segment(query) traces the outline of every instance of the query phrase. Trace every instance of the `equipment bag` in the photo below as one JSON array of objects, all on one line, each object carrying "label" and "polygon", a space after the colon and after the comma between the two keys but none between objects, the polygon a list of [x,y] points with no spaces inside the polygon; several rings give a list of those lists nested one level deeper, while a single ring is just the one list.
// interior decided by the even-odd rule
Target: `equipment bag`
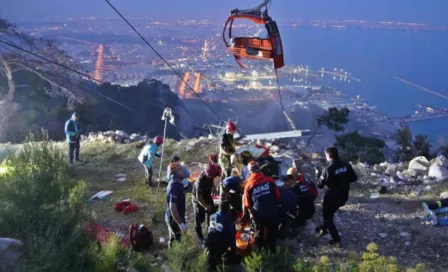
[{"label": "equipment bag", "polygon": [[129,239],[131,243],[133,249],[139,252],[147,250],[152,246],[153,242],[153,236],[151,231],[143,225],[133,224],[129,227]]}]

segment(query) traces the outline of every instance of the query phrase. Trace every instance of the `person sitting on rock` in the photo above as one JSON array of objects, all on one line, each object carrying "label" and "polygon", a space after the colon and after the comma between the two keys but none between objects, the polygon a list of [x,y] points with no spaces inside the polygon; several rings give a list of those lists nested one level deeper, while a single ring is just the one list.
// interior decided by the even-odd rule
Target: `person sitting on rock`
[{"label": "person sitting on rock", "polygon": [[236,171],[233,171],[232,176],[224,179],[221,183],[222,190],[221,191],[221,201],[229,201],[231,208],[231,212],[234,219],[236,220],[239,212],[242,212],[242,192],[241,185],[242,179],[238,175]]},{"label": "person sitting on rock", "polygon": [[160,154],[158,152],[158,148],[162,143],[163,145],[163,138],[162,136],[158,136],[153,139],[153,141],[149,141],[147,145],[144,146],[140,153],[138,158],[141,163],[145,166],[146,179],[146,183],[149,187],[150,186],[152,185],[152,181],[153,173],[152,164],[156,156],[160,158]]},{"label": "person sitting on rock", "polygon": [[326,159],[330,163],[320,176],[320,178],[317,183],[318,188],[323,189],[326,185],[327,189],[323,203],[323,225],[316,228],[319,237],[326,235],[329,230],[332,240],[329,241],[330,245],[338,245],[341,240],[337,229],[333,221],[335,212],[347,202],[349,195],[350,187],[350,183],[357,181],[357,176],[352,167],[349,163],[342,161],[339,157],[338,149],[334,147],[330,147],[325,150]]},{"label": "person sitting on rock", "polygon": [[195,182],[193,186],[192,193],[192,199],[193,209],[195,217],[195,229],[197,236],[199,240],[203,241],[204,239],[202,231],[202,224],[205,220],[209,226],[210,215],[215,211],[214,204],[212,197],[212,193],[214,184],[214,179],[222,175],[222,171],[219,165],[213,164],[208,164],[205,170],[198,177]]},{"label": "person sitting on rock", "polygon": [[236,231],[234,222],[230,213],[230,203],[227,201],[220,201],[219,210],[210,217],[210,224],[208,229],[208,233],[205,239],[204,245],[208,252],[208,262],[212,271],[216,271],[217,266],[223,263],[222,259],[231,260],[235,256],[236,250]]},{"label": "person sitting on rock", "polygon": [[[182,181],[184,188],[186,188],[190,185],[189,184],[188,178],[189,178],[191,174],[186,167],[182,166],[181,162],[180,161],[180,157],[176,156],[174,156],[171,161],[170,164],[173,163],[178,163],[182,169],[184,173],[184,178]],[[167,167],[167,180],[171,179],[170,178],[170,174],[171,174],[170,170],[171,168],[169,164]]]},{"label": "person sitting on rock", "polygon": [[299,208],[296,221],[296,225],[299,226],[303,225],[306,221],[312,218],[315,213],[315,206],[314,202],[317,196],[317,190],[313,191],[313,185],[309,185],[305,180],[305,177],[298,172],[296,168],[292,167],[293,168],[288,169],[286,178],[285,182],[285,186],[291,190],[297,197],[297,205]]},{"label": "person sitting on rock", "polygon": [[272,250],[270,251],[275,252],[278,227],[278,205],[280,198],[280,194],[277,185],[273,179],[262,174],[258,162],[253,161],[248,164],[248,170],[251,174],[245,185],[243,200],[243,219],[247,219],[250,212],[255,228],[255,242],[257,247]]}]

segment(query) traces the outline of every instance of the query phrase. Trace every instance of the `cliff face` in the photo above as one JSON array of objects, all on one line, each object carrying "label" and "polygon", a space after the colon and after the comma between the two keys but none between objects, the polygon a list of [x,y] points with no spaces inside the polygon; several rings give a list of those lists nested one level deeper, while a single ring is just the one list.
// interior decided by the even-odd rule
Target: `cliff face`
[{"label": "cliff face", "polygon": [[[182,101],[170,90],[169,86],[156,80],[145,80],[136,86],[122,87],[118,85],[104,84],[98,86],[89,82],[84,82],[84,103],[75,105],[73,110],[68,110],[66,98],[53,96],[42,90],[43,83],[36,78],[32,85],[28,81],[29,88],[17,90],[17,98],[13,103],[0,99],[0,142],[22,142],[29,131],[35,131],[39,129],[47,130],[51,139],[60,140],[64,138],[64,123],[70,116],[71,112],[76,111],[81,114],[81,121],[85,132],[95,131],[116,130],[134,131],[143,134],[153,135],[160,134],[163,130],[164,123],[161,119],[162,114],[165,107],[170,107],[174,109],[176,117],[176,123],[182,122],[184,128],[192,127],[191,122],[188,122],[188,116],[182,108]],[[175,127],[170,125],[166,128],[168,137],[177,139],[181,138]],[[0,97],[4,97],[7,91],[4,84],[0,81]],[[100,95],[105,95],[116,102],[106,99]],[[26,73],[21,78],[27,78]],[[94,94],[92,90],[101,94]],[[17,81],[20,84],[20,77]],[[124,106],[118,105],[117,102]]]}]

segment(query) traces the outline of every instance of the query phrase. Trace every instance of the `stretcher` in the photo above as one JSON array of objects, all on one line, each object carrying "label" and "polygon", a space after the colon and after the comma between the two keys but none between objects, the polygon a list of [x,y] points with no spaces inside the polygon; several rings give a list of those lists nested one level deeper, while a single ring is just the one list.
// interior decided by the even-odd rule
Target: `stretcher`
[{"label": "stretcher", "polygon": [[248,256],[250,253],[255,247],[255,234],[251,226],[249,225],[237,224],[236,239],[236,254],[240,256]]}]

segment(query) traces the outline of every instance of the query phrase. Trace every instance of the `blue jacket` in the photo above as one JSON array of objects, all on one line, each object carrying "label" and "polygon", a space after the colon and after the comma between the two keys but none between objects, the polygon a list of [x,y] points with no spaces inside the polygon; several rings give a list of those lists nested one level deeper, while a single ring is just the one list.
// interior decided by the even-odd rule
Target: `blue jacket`
[{"label": "blue jacket", "polygon": [[210,223],[208,231],[207,239],[212,243],[216,243],[216,246],[221,246],[226,249],[229,247],[233,250],[232,251],[236,249],[236,241],[235,237],[236,233],[235,225],[230,214],[223,213],[219,211],[214,214],[210,216]]},{"label": "blue jacket", "polygon": [[[159,157],[161,156],[158,153],[158,147],[156,143],[152,143],[152,144],[144,146],[140,153],[138,158],[140,162],[148,168],[152,167],[152,164],[156,156]],[[144,156],[147,156],[147,160],[144,161]]]},{"label": "blue jacket", "polygon": [[66,138],[67,142],[74,142],[79,141],[80,137],[80,133],[82,132],[82,129],[80,124],[79,121],[76,121],[76,122],[71,119],[70,119],[66,121],[65,126],[65,130]]}]

